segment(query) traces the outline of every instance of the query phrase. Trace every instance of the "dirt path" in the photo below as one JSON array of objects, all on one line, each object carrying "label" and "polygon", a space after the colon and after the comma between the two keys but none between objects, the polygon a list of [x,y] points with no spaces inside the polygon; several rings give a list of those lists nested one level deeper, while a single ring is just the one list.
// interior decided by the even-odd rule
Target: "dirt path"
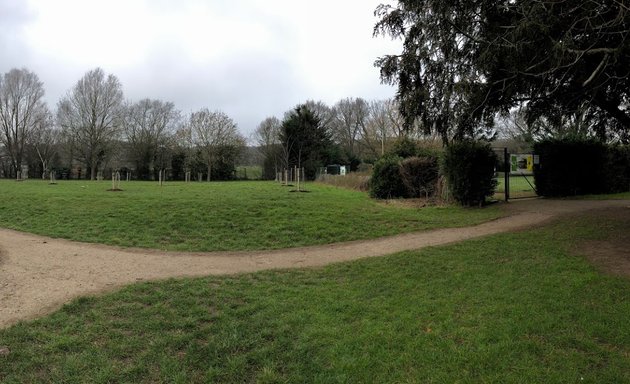
[{"label": "dirt path", "polygon": [[273,251],[243,252],[185,253],[119,248],[43,237],[4,229],[0,229],[0,328],[53,311],[69,300],[82,295],[100,292],[138,281],[173,277],[230,274],[272,269],[320,266],[337,262],[384,255],[402,251],[456,242],[491,234],[535,227],[559,215],[600,208],[615,207],[625,208],[630,206],[629,200],[585,201],[531,200],[509,203],[510,216],[472,227],[437,230],[407,234],[371,240]]}]

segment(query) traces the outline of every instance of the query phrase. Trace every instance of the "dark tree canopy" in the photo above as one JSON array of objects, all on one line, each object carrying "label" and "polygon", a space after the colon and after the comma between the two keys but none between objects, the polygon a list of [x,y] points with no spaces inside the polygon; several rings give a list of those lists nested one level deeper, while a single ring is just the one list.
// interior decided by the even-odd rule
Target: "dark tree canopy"
[{"label": "dark tree canopy", "polygon": [[330,134],[322,124],[319,118],[305,105],[298,106],[286,116],[282,123],[280,133],[280,139],[286,158],[285,163],[290,167],[301,167],[305,168],[306,177],[310,179],[314,179],[318,168],[324,166],[329,157],[327,153],[332,144]]},{"label": "dark tree canopy", "polygon": [[476,128],[490,123],[497,112],[505,112],[524,101],[528,106],[527,111],[530,122],[542,116],[552,121],[586,110],[597,122],[594,127],[601,139],[616,132],[627,133],[630,129],[630,114],[628,109],[630,86],[630,0],[399,0],[397,6],[381,5],[375,11],[380,20],[375,27],[375,33],[404,39],[402,54],[382,57],[377,62],[383,81],[398,85],[397,98],[408,129],[417,123],[427,132],[439,133],[444,141],[471,136]]}]

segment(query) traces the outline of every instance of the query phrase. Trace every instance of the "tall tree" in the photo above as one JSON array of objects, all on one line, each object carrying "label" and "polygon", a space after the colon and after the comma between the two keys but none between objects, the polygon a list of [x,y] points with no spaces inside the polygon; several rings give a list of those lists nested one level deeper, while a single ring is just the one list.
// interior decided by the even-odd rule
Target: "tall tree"
[{"label": "tall tree", "polygon": [[0,140],[4,146],[10,160],[12,175],[21,172],[26,148],[29,139],[34,131],[49,123],[49,111],[43,100],[44,92],[43,84],[36,74],[26,69],[12,69],[0,78]]},{"label": "tall tree", "polygon": [[53,159],[58,155],[58,146],[60,139],[60,133],[53,123],[53,118],[51,114],[47,114],[47,118],[35,127],[30,136],[29,142],[41,167],[42,174],[41,176],[43,180],[48,176]]},{"label": "tall tree", "polygon": [[[239,153],[245,145],[245,140],[238,131],[236,123],[228,116],[224,113],[219,111],[210,112],[207,108],[190,114],[189,125],[191,140],[200,150],[207,167],[207,180],[210,181],[213,174],[217,174],[222,179],[229,178],[234,168],[234,163]],[[231,170],[221,170],[220,167],[231,167]],[[217,170],[212,168],[216,166]]]},{"label": "tall tree", "polygon": [[571,0],[554,2],[538,0],[530,1],[505,2],[504,8],[486,10],[486,27],[482,29],[480,36],[483,40],[478,49],[477,61],[486,80],[475,96],[479,100],[485,100],[478,112],[497,110],[524,100],[528,101],[527,118],[531,122],[540,117],[558,121],[569,116],[579,117],[585,110],[598,121],[593,127],[600,139],[606,139],[607,133],[630,130],[630,114],[627,109],[630,93],[630,80],[628,76],[628,63],[630,59],[630,5],[625,1],[597,1]]},{"label": "tall tree", "polygon": [[268,117],[261,122],[256,129],[253,135],[253,138],[263,156],[263,178],[268,179],[273,179],[275,175],[282,167],[281,161],[280,134],[281,123],[279,119],[275,117]]},{"label": "tall tree", "polygon": [[86,73],[59,103],[57,115],[59,125],[73,138],[73,152],[77,159],[84,162],[90,174],[91,181],[96,178],[98,167],[102,165],[112,153],[115,143],[120,138],[121,127],[123,95],[122,86],[117,77],[111,74],[106,76],[102,69],[98,68]]},{"label": "tall tree", "polygon": [[358,147],[357,142],[360,136],[361,132],[365,131],[369,114],[368,105],[366,101],[360,98],[346,98],[337,102],[334,107],[335,117],[333,124],[333,138],[338,143],[349,158],[353,158],[358,156]]},{"label": "tall tree", "polygon": [[[389,5],[380,5],[375,12],[381,19],[375,27],[375,33],[405,38],[401,55],[389,55],[378,59],[375,64],[380,67],[382,80],[388,83],[398,85],[397,99],[405,130],[409,131],[418,123],[425,134],[438,133],[446,145],[453,136],[463,136],[470,127],[464,112],[466,103],[463,91],[479,77],[470,63],[471,40],[463,38],[460,29],[467,30],[468,26],[474,19],[474,6],[468,6],[461,0],[400,0],[397,7]],[[454,7],[461,3],[461,10]],[[460,127],[455,132],[453,127]]]},{"label": "tall tree", "polygon": [[287,113],[282,123],[280,138],[283,147],[286,150],[288,167],[296,166],[305,168],[306,177],[309,179],[314,179],[319,167],[324,166],[330,155],[329,152],[332,146],[332,141],[329,132],[321,125],[321,121],[315,115],[305,104],[297,106],[293,111]]},{"label": "tall tree", "polygon": [[361,132],[361,143],[368,155],[372,159],[376,159],[384,154],[386,145],[388,139],[394,136],[396,131],[395,127],[395,123],[391,118],[389,107],[392,103],[391,100],[374,100],[368,103],[368,119],[367,123],[363,128]]},{"label": "tall tree", "polygon": [[144,179],[154,179],[156,163],[161,154],[161,149],[169,146],[170,140],[176,129],[180,114],[176,109],[173,103],[156,100],[144,99],[126,106],[123,122],[123,131],[129,149],[128,158],[135,163],[139,178]]},{"label": "tall tree", "polygon": [[332,131],[334,122],[336,118],[337,113],[334,108],[329,106],[323,101],[307,100],[303,105],[307,107],[314,115],[320,122],[320,126],[324,129],[328,131]]},{"label": "tall tree", "polygon": [[600,114],[600,121],[610,120],[615,124],[600,124],[599,136],[604,138],[609,131],[630,131],[630,114],[628,110],[630,83],[627,66],[630,58],[630,8],[625,1],[566,0],[562,1],[532,0],[399,0],[397,6],[381,5],[375,10],[380,19],[375,28],[375,33],[404,39],[402,54],[382,57],[376,62],[384,81],[398,85],[397,97],[407,128],[418,119],[426,132],[432,131],[440,133],[445,143],[452,137],[473,136],[477,127],[491,124],[497,112],[505,112],[522,102],[528,102],[527,114],[530,121],[540,117],[554,118],[554,114],[575,114],[587,104]]}]

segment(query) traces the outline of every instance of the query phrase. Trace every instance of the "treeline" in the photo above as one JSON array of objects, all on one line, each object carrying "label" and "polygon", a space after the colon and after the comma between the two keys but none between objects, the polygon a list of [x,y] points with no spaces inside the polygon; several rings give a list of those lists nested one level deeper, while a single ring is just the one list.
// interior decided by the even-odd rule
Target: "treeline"
[{"label": "treeline", "polygon": [[224,180],[234,178],[236,162],[262,165],[264,170],[263,178],[273,178],[280,169],[297,166],[305,168],[308,178],[314,178],[319,168],[331,164],[347,165],[355,171],[361,162],[374,162],[399,138],[410,134],[403,130],[397,106],[393,100],[366,101],[360,98],[346,98],[329,107],[323,102],[308,101],[286,113],[282,120],[272,116],[261,122],[252,138],[259,156],[250,156],[253,151],[245,151],[246,139],[239,131],[235,122],[223,112],[203,109],[183,115],[172,102],[147,98],[137,101],[125,100],[121,83],[117,77],[98,68],[88,72],[61,98],[53,110],[44,101],[44,86],[35,73],[23,68],[11,70],[0,77],[0,177],[48,177],[52,171],[59,177],[96,179],[100,175],[107,177],[114,171],[129,172],[133,179],[154,180],[163,169],[174,179]]},{"label": "treeline", "polygon": [[[413,132],[404,130],[397,105],[392,99],[368,101],[361,98],[345,98],[330,106],[320,101],[309,101],[286,113],[281,120],[277,117],[269,117],[261,122],[254,133],[253,140],[258,147],[262,156],[264,178],[271,179],[283,169],[296,167],[305,168],[306,178],[313,179],[321,168],[331,164],[347,165],[350,171],[356,171],[362,163],[373,163],[386,153],[398,141],[412,136]],[[423,140],[431,140],[425,136]]]},{"label": "treeline", "polygon": [[36,74],[26,69],[13,69],[0,77],[0,139],[2,146],[0,161],[0,174],[5,177],[40,176],[44,178],[54,170],[58,177],[97,179],[98,173],[107,174],[114,170],[130,171],[135,179],[155,179],[160,170],[169,170],[172,177],[183,179],[189,172],[195,179],[202,175],[209,179],[228,179],[233,177],[235,160],[246,143],[233,120],[223,112],[204,109],[183,116],[173,103],[160,100],[146,99],[134,102],[125,101],[120,80],[98,68],[86,73],[59,101],[53,112],[43,100],[44,86]]}]

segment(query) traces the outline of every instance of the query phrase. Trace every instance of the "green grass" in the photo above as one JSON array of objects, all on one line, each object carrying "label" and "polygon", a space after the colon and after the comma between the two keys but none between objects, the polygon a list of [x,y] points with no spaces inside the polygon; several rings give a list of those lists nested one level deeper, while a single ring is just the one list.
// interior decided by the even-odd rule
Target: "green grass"
[{"label": "green grass", "polygon": [[237,166],[236,169],[236,175],[238,179],[251,180],[262,180],[262,166]]},{"label": "green grass", "polygon": [[504,234],[448,246],[335,265],[319,269],[268,272],[226,277],[216,277],[135,284],[111,295],[78,299],[50,316],[0,331],[0,345],[9,346],[11,354],[0,358],[0,381],[6,383],[55,382],[107,383],[112,382],[233,383],[237,382],[286,383],[412,383],[630,383],[630,280],[601,275],[580,256],[571,251],[576,239],[605,239],[607,235],[625,233],[630,222],[590,217],[565,221],[542,229],[513,234]]},{"label": "green grass", "polygon": [[309,193],[290,193],[291,187],[284,187],[272,182],[167,183],[162,187],[150,182],[122,183],[123,192],[108,192],[109,182],[88,182],[68,181],[53,185],[34,180],[19,183],[4,179],[0,184],[0,226],[49,236],[116,245],[194,251],[272,249],[371,238],[413,231],[444,227],[466,226],[493,219],[501,215],[500,208],[468,209],[453,206],[416,209],[382,204],[368,198],[366,194],[319,184],[306,184]]},{"label": "green grass", "polygon": [[[528,176],[510,175],[510,197],[514,198],[525,197],[533,197],[537,196],[536,192],[532,186],[536,187],[535,186],[534,176]],[[498,194],[503,194],[505,190],[504,179],[503,173],[499,173],[499,175],[497,178],[498,184],[496,190]]]}]

